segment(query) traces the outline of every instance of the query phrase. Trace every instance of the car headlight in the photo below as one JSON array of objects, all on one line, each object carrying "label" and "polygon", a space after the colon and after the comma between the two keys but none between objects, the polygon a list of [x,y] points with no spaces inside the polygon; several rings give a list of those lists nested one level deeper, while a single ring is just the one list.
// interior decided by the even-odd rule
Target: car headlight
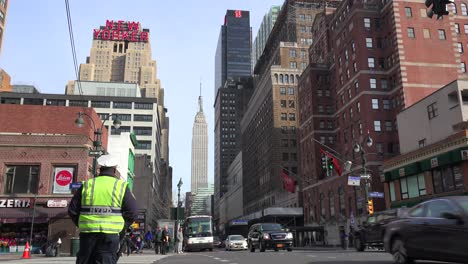
[{"label": "car headlight", "polygon": [[192,242],[193,241],[189,240],[188,239],[187,244],[192,244]]},{"label": "car headlight", "polygon": [[264,233],[266,234],[263,234],[263,239],[270,239],[270,237],[268,233]]},{"label": "car headlight", "polygon": [[293,239],[293,234],[291,233],[287,233],[286,238],[287,239]]}]

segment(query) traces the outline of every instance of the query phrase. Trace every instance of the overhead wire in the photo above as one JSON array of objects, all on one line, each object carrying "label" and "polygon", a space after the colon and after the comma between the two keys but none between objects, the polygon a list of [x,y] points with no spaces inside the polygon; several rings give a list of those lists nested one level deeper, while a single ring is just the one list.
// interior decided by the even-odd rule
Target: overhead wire
[{"label": "overhead wire", "polygon": [[72,20],[70,9],[69,0],[65,0],[65,4],[66,10],[67,20],[69,35],[70,42],[72,53],[74,68],[75,75],[78,88],[80,96],[83,96],[83,92],[81,86],[81,84],[79,78],[79,73],[78,60],[77,60],[75,44],[73,31]]}]

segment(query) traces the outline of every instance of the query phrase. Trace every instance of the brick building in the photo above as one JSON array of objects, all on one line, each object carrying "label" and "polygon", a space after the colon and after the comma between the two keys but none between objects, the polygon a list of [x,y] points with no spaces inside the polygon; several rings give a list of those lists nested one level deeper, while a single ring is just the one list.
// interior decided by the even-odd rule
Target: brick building
[{"label": "brick building", "polygon": [[[426,9],[423,2],[403,1],[343,1],[333,14],[318,16],[313,27],[314,43],[310,48],[310,65],[301,78],[299,86],[299,122],[300,130],[299,135],[301,164],[300,172],[304,180],[304,208],[306,225],[315,226],[327,233],[329,243],[339,244],[339,233],[348,227],[352,216],[364,216],[366,212],[363,187],[352,188],[347,185],[347,175],[359,175],[362,170],[360,155],[352,150],[355,143],[363,144],[369,134],[374,143],[371,147],[364,146],[367,161],[366,166],[372,177],[370,190],[383,191],[381,180],[383,174],[381,165],[384,159],[391,158],[399,153],[399,147],[396,122],[396,114],[442,86],[456,79],[466,78],[466,56],[463,52],[465,36],[459,29],[466,14],[466,6],[456,15],[451,14],[443,20],[431,20],[426,17]],[[341,162],[351,160],[354,165],[349,173],[339,177],[335,174],[326,178],[321,168],[321,147],[335,153]],[[374,200],[377,210],[385,207],[383,199]],[[457,1],[458,8],[463,6]]]},{"label": "brick building", "polygon": [[[72,196],[68,183],[83,181],[92,176],[92,159],[89,155],[89,149],[93,147],[94,128],[86,117],[84,127],[78,128],[74,123],[78,112],[82,111],[90,115],[97,126],[101,124],[99,117],[92,108],[53,106],[7,105],[0,105],[0,223],[0,236],[5,237],[9,236],[20,239],[20,245],[29,240],[32,219],[34,211],[33,247],[37,247],[43,243],[43,239],[56,239],[60,237],[63,243],[62,247],[63,251],[68,251],[70,247],[70,238],[77,235],[77,230],[67,214],[67,206]],[[107,148],[107,133],[103,133],[102,139],[103,147]]]}]

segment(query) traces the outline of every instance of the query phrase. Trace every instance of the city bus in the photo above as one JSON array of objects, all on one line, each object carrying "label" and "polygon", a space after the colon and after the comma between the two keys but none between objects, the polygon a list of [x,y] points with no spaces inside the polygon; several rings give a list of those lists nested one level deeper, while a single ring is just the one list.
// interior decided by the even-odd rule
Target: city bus
[{"label": "city bus", "polygon": [[212,216],[206,215],[200,215],[196,216],[190,216],[185,219],[184,228],[184,251],[188,252],[194,250],[204,250],[208,249],[209,251],[213,251],[213,237]]}]

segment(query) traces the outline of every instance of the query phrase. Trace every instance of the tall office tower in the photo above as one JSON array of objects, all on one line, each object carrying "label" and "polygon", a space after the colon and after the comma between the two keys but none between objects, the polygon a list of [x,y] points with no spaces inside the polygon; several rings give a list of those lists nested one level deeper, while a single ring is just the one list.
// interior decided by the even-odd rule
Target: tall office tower
[{"label": "tall office tower", "polygon": [[[157,66],[156,61],[152,59],[151,52],[151,47],[149,37],[150,29],[144,29],[139,22],[127,21],[117,20],[119,21],[107,20],[105,25],[93,31],[93,41],[89,57],[87,57],[86,63],[80,65],[79,80],[84,81],[117,82],[128,83],[138,83],[143,92],[141,93],[146,97],[159,97],[160,91],[160,81],[157,77]],[[119,97],[119,94],[114,95]]]},{"label": "tall office tower", "polygon": [[252,54],[252,67],[254,67],[256,63],[262,54],[269,36],[272,29],[276,21],[281,8],[281,6],[272,6],[268,12],[264,16],[256,37],[253,43]]},{"label": "tall office tower", "polygon": [[[467,78],[466,66],[468,56],[464,49],[466,36],[463,32],[464,17],[468,15],[466,4],[460,1],[448,6],[450,14],[443,18],[451,23],[433,23],[427,18],[425,5],[421,2],[385,0],[359,1],[346,0],[341,3],[332,15],[321,16],[314,25],[313,34],[319,36],[310,48],[310,66],[302,76],[299,87],[301,166],[300,172],[304,177],[304,220],[306,225],[319,226],[328,233],[329,244],[339,243],[339,226],[348,226],[352,218],[359,225],[367,216],[367,202],[364,181],[358,187],[348,186],[347,172],[339,178],[334,170],[327,175],[321,164],[321,148],[334,149],[334,154],[343,162],[348,160],[354,162],[349,175],[367,174],[371,179],[369,188],[371,192],[384,192],[382,162],[398,154],[400,150],[396,117],[399,112],[410,107],[419,100],[454,80]],[[400,198],[409,201],[394,203],[392,208],[420,201],[421,192],[408,196],[408,190],[421,190],[416,183],[399,178],[419,173],[417,166],[405,166],[401,161],[401,171],[396,170],[392,177],[394,189],[386,193],[386,198],[395,196],[395,190],[403,192]],[[431,119],[434,112],[443,111],[435,105],[427,106],[426,118]],[[384,199],[373,199],[376,212],[385,208]],[[368,135],[372,138],[373,144],[367,145]],[[421,150],[425,145],[425,138],[421,138]],[[410,157],[405,162],[418,160]],[[356,142],[362,147],[355,147]]]},{"label": "tall office tower", "polygon": [[289,179],[298,177],[298,148],[296,131],[298,118],[297,103],[297,85],[299,77],[307,66],[308,60],[308,47],[312,42],[312,33],[302,29],[312,26],[315,15],[323,11],[326,6],[334,3],[330,1],[325,3],[312,0],[303,1],[286,0],[282,7],[264,50],[255,67],[255,90],[250,100],[244,117],[241,122],[243,165],[243,192],[244,214],[259,214],[267,217],[265,209],[269,207],[282,207],[295,208],[288,211],[302,215],[302,207],[298,192],[292,193],[283,189],[282,173],[288,174]]},{"label": "tall office tower", "polygon": [[200,95],[198,100],[199,108],[194,121],[192,136],[192,157],[191,188],[191,193],[196,194],[199,188],[208,188],[208,137],[207,124],[203,108],[202,96]]},{"label": "tall office tower", "polygon": [[0,54],[2,49],[3,38],[5,30],[6,19],[8,6],[9,4],[9,0],[0,0]]},{"label": "tall office tower", "polygon": [[219,88],[223,86],[225,82],[228,78],[244,76],[251,76],[251,38],[250,15],[250,11],[234,10],[227,10],[224,20],[224,25],[221,26],[215,58],[215,96]]},{"label": "tall office tower", "polygon": [[[214,166],[214,213],[213,217],[215,225],[218,225],[219,215],[219,199],[226,192],[227,182],[227,169],[240,150],[240,131],[239,127],[240,119],[243,114],[243,105],[249,101],[246,97],[247,91],[253,87],[248,81],[251,74],[251,32],[249,12],[238,10],[227,10],[224,20],[224,24],[221,27],[215,61],[215,120],[214,145],[215,143]],[[247,78],[247,80],[239,80],[244,78]]]}]

